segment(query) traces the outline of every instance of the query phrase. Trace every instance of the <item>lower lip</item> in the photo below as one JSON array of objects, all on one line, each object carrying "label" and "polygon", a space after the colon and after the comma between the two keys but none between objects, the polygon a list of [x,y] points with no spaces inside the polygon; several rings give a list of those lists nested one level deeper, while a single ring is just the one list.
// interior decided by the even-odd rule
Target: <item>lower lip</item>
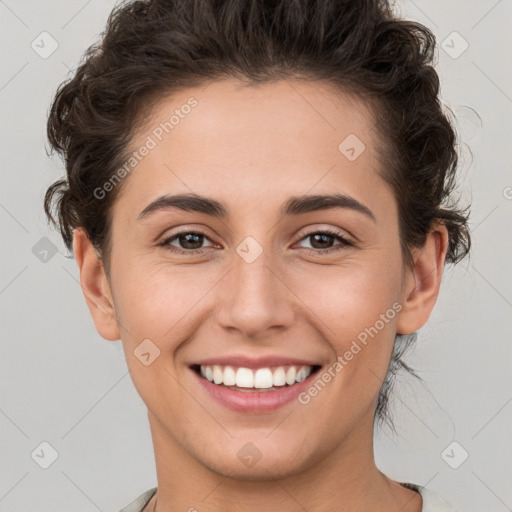
[{"label": "lower lip", "polygon": [[312,373],[304,380],[291,386],[284,386],[277,390],[273,391],[237,391],[225,386],[215,384],[202,377],[191,368],[192,372],[206,391],[221,404],[230,409],[238,412],[253,413],[261,413],[274,411],[297,398],[299,394],[303,392],[308,388],[313,377],[317,374],[319,370]]}]

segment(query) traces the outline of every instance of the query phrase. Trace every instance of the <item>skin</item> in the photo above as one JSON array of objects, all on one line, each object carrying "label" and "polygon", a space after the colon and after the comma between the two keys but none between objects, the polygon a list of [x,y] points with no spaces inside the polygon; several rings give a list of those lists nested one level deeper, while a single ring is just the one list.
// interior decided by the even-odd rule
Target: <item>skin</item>
[{"label": "skin", "polygon": [[[130,144],[139,149],[153,129],[193,95],[199,103],[130,173],[113,208],[111,270],[109,277],[81,227],[74,232],[74,248],[84,294],[98,333],[107,340],[122,340],[131,377],[147,408],[155,454],[158,481],[157,512],[186,511],[192,507],[213,512],[277,510],[419,512],[422,506],[421,496],[386,477],[375,465],[373,454],[373,418],[378,393],[389,364],[396,333],[409,334],[424,326],[437,300],[449,237],[442,223],[432,228],[423,247],[414,249],[414,267],[405,268],[400,249],[397,204],[390,186],[383,180],[377,150],[380,141],[373,118],[365,103],[318,82],[279,81],[251,87],[230,79],[184,90],[160,101]],[[359,333],[373,324],[396,302],[403,309],[305,406],[296,400],[269,414],[243,414],[231,411],[210,398],[188,366],[198,360],[221,355],[246,354],[257,356],[279,354],[313,360],[327,368],[346,352]],[[191,192],[225,202],[231,215],[223,221],[206,214],[169,208],[137,221],[138,214],[160,195]],[[335,193],[351,195],[370,209],[376,220],[350,209],[337,207],[282,218],[278,208],[293,195]],[[174,239],[172,246],[185,252],[176,255],[158,244],[183,229],[200,229],[208,236],[193,244]],[[349,161],[337,147],[352,132],[367,146],[357,160]],[[161,350],[160,356],[146,367],[132,352],[147,337]],[[235,250],[248,235],[256,239],[264,251],[249,265]],[[246,442],[252,442],[263,455],[255,465],[247,468],[236,455]],[[332,228],[354,243],[345,246],[334,237],[320,246],[309,234]],[[194,255],[194,247],[205,248],[204,254]],[[328,246],[341,249],[324,254]],[[155,498],[145,509],[154,510]]]}]

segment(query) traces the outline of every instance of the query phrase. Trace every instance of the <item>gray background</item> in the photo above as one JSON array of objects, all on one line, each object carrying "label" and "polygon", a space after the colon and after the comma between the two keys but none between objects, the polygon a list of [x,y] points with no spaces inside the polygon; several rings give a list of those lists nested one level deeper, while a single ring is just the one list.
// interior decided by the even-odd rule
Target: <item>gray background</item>
[{"label": "gray background", "polygon": [[[2,181],[0,190],[1,256],[0,295],[1,308],[0,407],[0,512],[116,511],[157,482],[145,407],[131,383],[120,342],[107,342],[97,334],[79,286],[76,262],[69,258],[57,233],[48,229],[42,207],[44,190],[64,172],[62,162],[45,154],[45,123],[50,101],[59,83],[75,68],[84,49],[97,39],[114,4],[113,0],[35,1],[0,0],[2,73],[0,78]],[[438,67],[442,82],[442,100],[456,114],[463,145],[461,149],[462,201],[472,200],[473,252],[471,258],[445,272],[440,296],[430,321],[419,333],[417,348],[407,358],[424,379],[423,385],[407,377],[398,379],[393,406],[397,434],[386,429],[376,434],[376,457],[379,468],[395,479],[423,484],[443,495],[463,512],[512,510],[512,446],[511,325],[512,289],[510,224],[512,211],[511,138],[512,84],[510,67],[512,0],[405,0],[396,4],[402,16],[425,23],[446,46],[438,49]],[[40,41],[44,30],[58,42],[58,48],[45,59],[30,46],[39,43],[39,52],[51,50],[51,40]],[[40,443],[48,442],[58,454],[56,460],[45,470],[40,465],[51,462],[51,450]],[[457,31],[470,46],[459,56],[463,42],[453,31]]]}]

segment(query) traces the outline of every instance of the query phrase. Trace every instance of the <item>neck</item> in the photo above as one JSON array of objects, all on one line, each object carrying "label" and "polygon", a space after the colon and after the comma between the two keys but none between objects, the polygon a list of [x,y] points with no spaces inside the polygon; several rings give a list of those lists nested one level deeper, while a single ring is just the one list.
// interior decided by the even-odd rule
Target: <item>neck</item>
[{"label": "neck", "polygon": [[256,480],[241,476],[233,471],[210,467],[199,461],[195,455],[185,452],[182,446],[149,411],[148,415],[154,447],[158,484],[158,491],[145,510],[159,512],[196,511],[206,509],[210,512],[259,512],[263,510],[279,510],[283,512],[294,512],[298,509],[319,511],[362,512],[367,510],[413,512],[421,512],[421,498],[418,493],[400,486],[381,473],[375,465],[373,454],[373,415],[364,418],[362,428],[355,430],[334,450],[316,455],[317,460],[291,461],[286,471],[276,471],[275,467],[261,467]]}]

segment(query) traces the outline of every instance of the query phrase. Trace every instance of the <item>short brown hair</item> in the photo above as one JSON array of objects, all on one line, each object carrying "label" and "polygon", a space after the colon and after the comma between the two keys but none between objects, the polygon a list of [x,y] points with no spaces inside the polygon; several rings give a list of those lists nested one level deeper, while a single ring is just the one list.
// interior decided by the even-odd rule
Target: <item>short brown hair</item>
[{"label": "short brown hair", "polygon": [[[112,10],[101,41],[88,49],[73,77],[59,87],[51,107],[47,127],[50,144],[65,160],[67,176],[51,185],[46,193],[44,207],[49,220],[59,227],[67,248],[71,250],[73,229],[82,226],[101,256],[107,272],[109,268],[111,212],[122,183],[100,200],[94,194],[95,189],[105,183],[126,160],[129,143],[139,122],[159,99],[179,89],[230,76],[255,83],[287,78],[328,81],[344,91],[361,96],[372,106],[378,131],[386,143],[382,156],[383,177],[391,185],[397,201],[402,252],[407,263],[411,263],[411,248],[422,246],[434,221],[443,221],[449,231],[449,242],[446,261],[457,262],[469,252],[470,242],[466,211],[457,208],[453,197],[457,164],[456,136],[439,100],[439,78],[432,64],[436,41],[433,33],[421,24],[396,18],[387,2],[380,0],[155,0],[125,2]],[[405,366],[401,358],[401,349],[396,348],[392,363],[379,397],[376,416],[384,419],[391,378],[395,370]],[[53,205],[57,212],[58,222],[52,213]]]}]

